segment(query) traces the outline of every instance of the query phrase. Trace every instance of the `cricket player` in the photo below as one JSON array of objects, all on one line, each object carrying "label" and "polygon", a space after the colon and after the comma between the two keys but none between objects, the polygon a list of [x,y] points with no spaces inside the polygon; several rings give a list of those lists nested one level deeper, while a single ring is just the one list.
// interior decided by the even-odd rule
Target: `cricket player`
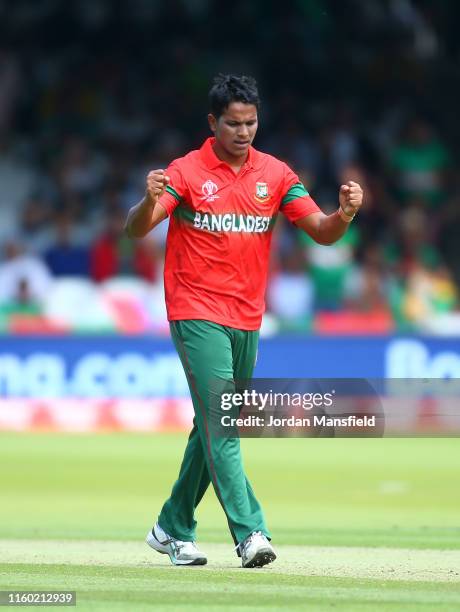
[{"label": "cricket player", "polygon": [[276,557],[261,506],[243,470],[239,438],[213,437],[210,427],[210,380],[250,379],[255,365],[259,332],[263,312],[271,238],[275,220],[280,213],[320,244],[331,245],[344,234],[362,204],[363,193],[359,184],[351,181],[340,187],[337,211],[329,215],[322,213],[298,177],[284,162],[252,147],[258,126],[259,96],[255,80],[249,76],[218,75],[209,93],[210,109],[208,120],[212,135],[201,147],[172,162],[167,169],[152,170],[147,176],[145,197],[129,211],[125,230],[130,237],[142,237],[169,216],[164,275],[166,303],[172,338],[186,374],[194,407],[195,416],[178,477],[156,523],[147,536],[147,543],[158,552],[168,554],[174,565],[206,565],[207,557],[195,544],[195,510],[211,482],[228,522],[228,526],[244,568],[259,567],[273,561]]}]

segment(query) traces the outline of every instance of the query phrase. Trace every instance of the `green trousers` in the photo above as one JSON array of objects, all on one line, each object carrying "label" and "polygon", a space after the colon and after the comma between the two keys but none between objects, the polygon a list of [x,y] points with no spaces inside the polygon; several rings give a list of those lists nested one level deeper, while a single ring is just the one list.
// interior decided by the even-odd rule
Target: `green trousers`
[{"label": "green trousers", "polygon": [[226,391],[234,389],[234,380],[251,378],[257,354],[258,331],[244,331],[201,320],[171,321],[171,334],[186,374],[193,403],[195,415],[178,478],[173,487],[170,498],[165,502],[158,519],[160,526],[175,538],[186,541],[195,541],[195,510],[211,482],[225,514],[234,543],[238,544],[254,531],[261,531],[270,538],[261,508],[243,469],[239,438],[226,438],[214,436],[210,424],[210,384],[217,379],[225,381]]}]

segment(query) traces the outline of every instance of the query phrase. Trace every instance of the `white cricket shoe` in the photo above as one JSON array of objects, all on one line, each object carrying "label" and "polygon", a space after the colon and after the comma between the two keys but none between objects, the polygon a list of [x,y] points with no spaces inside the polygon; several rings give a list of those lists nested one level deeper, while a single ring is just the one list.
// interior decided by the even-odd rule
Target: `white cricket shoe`
[{"label": "white cricket shoe", "polygon": [[152,530],[147,534],[146,541],[149,546],[161,554],[168,554],[173,565],[204,565],[208,562],[205,554],[198,550],[194,542],[182,541],[173,537],[168,534],[156,523]]},{"label": "white cricket shoe", "polygon": [[242,567],[247,568],[261,567],[275,560],[276,556],[274,550],[266,536],[260,531],[258,531],[251,534],[242,542],[238,545],[242,560]]}]

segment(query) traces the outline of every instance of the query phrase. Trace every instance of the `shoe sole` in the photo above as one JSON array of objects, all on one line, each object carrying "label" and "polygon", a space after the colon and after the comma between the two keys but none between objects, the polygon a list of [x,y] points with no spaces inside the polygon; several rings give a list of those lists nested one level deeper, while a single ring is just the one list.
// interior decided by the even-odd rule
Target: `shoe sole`
[{"label": "shoe sole", "polygon": [[272,562],[276,559],[276,555],[273,550],[267,550],[262,550],[256,553],[252,560],[246,564],[242,566],[245,568],[251,568],[262,567]]},{"label": "shoe sole", "polygon": [[190,560],[179,560],[174,557],[171,553],[168,547],[164,546],[161,542],[158,541],[151,531],[149,531],[146,538],[146,543],[153,549],[161,554],[167,554],[169,557],[173,565],[181,566],[184,565],[207,565],[207,557],[200,557],[196,559]]}]

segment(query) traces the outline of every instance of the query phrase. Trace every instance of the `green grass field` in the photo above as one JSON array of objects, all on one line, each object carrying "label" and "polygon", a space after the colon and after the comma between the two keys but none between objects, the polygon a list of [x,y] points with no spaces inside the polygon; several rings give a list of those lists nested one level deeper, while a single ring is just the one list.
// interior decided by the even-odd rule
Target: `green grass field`
[{"label": "green grass field", "polygon": [[77,590],[77,610],[239,610],[263,609],[358,611],[391,610],[460,610],[460,439],[299,439],[243,440],[246,470],[263,505],[279,558],[274,564],[261,569],[241,570],[223,514],[210,488],[198,512],[200,546],[208,553],[209,561],[206,567],[179,568],[170,566],[168,558],[152,551],[143,542],[177,473],[186,435],[37,435],[4,433],[0,435],[0,590]]}]

